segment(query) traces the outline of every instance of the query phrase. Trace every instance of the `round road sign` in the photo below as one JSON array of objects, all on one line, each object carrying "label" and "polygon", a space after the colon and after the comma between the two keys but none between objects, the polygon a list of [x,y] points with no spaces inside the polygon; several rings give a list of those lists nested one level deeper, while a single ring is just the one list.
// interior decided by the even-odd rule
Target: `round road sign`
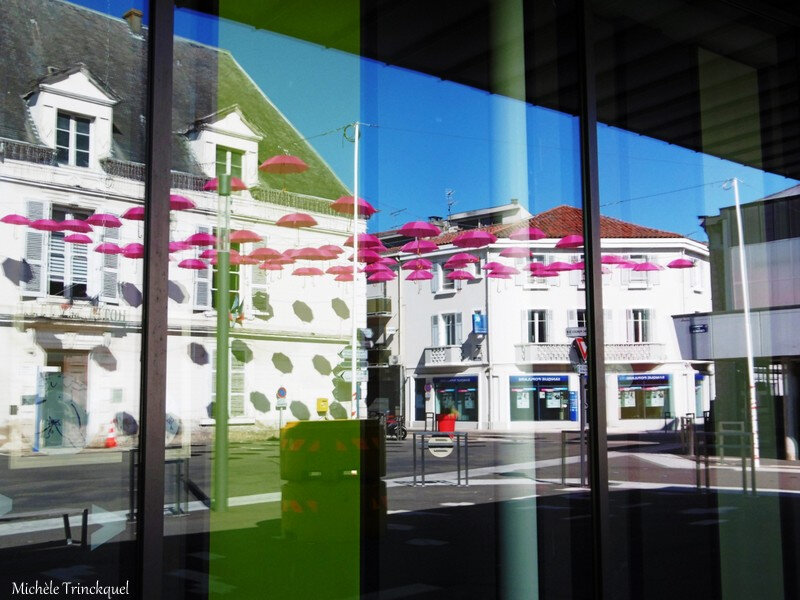
[{"label": "round road sign", "polygon": [[446,435],[442,436],[431,436],[428,441],[428,449],[433,456],[442,458],[450,455],[453,451],[454,444],[453,439]]},{"label": "round road sign", "polygon": [[283,399],[287,397],[287,391],[285,387],[281,386],[282,387],[279,387],[276,394],[278,399]]}]

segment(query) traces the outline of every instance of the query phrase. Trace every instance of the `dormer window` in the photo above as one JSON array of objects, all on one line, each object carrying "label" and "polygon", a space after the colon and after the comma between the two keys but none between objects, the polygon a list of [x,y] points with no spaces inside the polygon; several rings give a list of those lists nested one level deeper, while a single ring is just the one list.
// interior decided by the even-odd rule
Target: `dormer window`
[{"label": "dormer window", "polygon": [[242,168],[244,152],[223,146],[218,145],[216,148],[216,171],[215,175],[218,177],[224,174],[229,174],[233,177],[242,179]]},{"label": "dormer window", "polygon": [[90,128],[91,122],[89,118],[72,115],[62,112],[57,112],[56,137],[57,160],[61,164],[79,167],[88,167],[90,163]]}]

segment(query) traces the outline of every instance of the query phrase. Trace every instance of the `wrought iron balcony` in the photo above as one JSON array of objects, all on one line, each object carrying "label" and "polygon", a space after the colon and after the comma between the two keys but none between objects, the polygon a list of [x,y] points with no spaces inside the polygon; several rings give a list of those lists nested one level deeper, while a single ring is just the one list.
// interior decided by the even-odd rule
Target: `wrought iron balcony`
[{"label": "wrought iron balcony", "polygon": [[424,367],[450,366],[470,364],[479,364],[484,361],[481,347],[465,347],[469,352],[465,354],[465,348],[460,345],[453,345],[449,346],[438,346],[425,348],[424,353]]},{"label": "wrought iron balcony", "polygon": [[[613,343],[604,345],[605,361],[611,363],[660,362],[666,360],[666,348],[664,344],[656,343]],[[545,343],[537,344],[528,343],[515,345],[517,363],[569,363],[569,359],[570,344]]]}]

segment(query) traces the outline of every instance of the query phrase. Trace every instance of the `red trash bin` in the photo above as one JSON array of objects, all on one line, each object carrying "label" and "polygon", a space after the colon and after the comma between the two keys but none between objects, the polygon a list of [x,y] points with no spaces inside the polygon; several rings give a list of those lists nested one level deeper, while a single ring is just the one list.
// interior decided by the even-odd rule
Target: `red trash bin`
[{"label": "red trash bin", "polygon": [[455,423],[457,416],[451,413],[442,413],[436,415],[437,427],[437,431],[442,432],[455,432]]}]

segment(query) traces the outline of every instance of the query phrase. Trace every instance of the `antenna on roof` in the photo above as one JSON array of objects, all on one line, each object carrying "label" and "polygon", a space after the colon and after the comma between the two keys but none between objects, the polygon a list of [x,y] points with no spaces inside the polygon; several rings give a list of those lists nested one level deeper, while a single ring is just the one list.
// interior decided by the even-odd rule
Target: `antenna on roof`
[{"label": "antenna on roof", "polygon": [[456,202],[453,198],[455,191],[449,188],[445,190],[445,195],[447,203],[447,208],[448,220],[450,219],[452,208],[456,203]]}]

